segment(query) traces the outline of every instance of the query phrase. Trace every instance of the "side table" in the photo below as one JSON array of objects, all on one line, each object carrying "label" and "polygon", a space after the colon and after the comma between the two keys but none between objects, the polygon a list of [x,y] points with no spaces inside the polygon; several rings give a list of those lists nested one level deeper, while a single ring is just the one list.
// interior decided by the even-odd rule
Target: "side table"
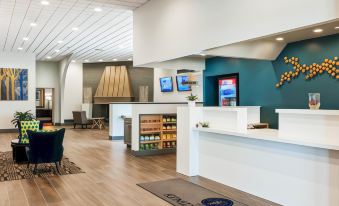
[{"label": "side table", "polygon": [[28,144],[21,144],[18,139],[16,139],[11,141],[11,144],[13,156],[13,160],[17,163],[24,163],[28,162],[28,159],[26,154],[26,150],[25,148],[30,145]]},{"label": "side table", "polygon": [[94,129],[96,127],[101,130],[101,129],[105,129],[104,120],[106,118],[102,117],[97,117],[99,118],[94,118],[90,119],[92,120],[92,129]]}]

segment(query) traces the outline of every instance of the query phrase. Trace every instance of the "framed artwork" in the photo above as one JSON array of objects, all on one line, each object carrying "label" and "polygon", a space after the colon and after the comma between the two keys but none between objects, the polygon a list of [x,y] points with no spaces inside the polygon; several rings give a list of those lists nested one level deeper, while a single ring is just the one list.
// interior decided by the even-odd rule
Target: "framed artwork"
[{"label": "framed artwork", "polygon": [[44,89],[40,88],[37,88],[36,91],[36,108],[44,108],[45,104],[44,106],[45,100],[45,93]]},{"label": "framed artwork", "polygon": [[28,69],[8,68],[0,68],[0,101],[23,101],[28,100]]}]

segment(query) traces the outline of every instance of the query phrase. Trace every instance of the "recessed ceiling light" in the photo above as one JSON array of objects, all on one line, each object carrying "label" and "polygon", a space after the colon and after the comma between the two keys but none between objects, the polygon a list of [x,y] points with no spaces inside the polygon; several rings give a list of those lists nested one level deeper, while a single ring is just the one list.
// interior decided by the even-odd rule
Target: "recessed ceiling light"
[{"label": "recessed ceiling light", "polygon": [[101,12],[103,10],[101,9],[103,8],[97,7],[93,10],[97,12]]},{"label": "recessed ceiling light", "polygon": [[335,29],[339,29],[339,26],[336,26]]},{"label": "recessed ceiling light", "polygon": [[56,54],[57,53],[61,51],[58,49],[55,50]]},{"label": "recessed ceiling light", "polygon": [[323,31],[323,29],[314,29],[313,32],[318,33],[324,32]]},{"label": "recessed ceiling light", "polygon": [[101,62],[104,60],[100,59],[97,61]]},{"label": "recessed ceiling light", "polygon": [[76,60],[73,60],[70,62],[75,63],[76,63]]},{"label": "recessed ceiling light", "polygon": [[44,5],[49,5],[50,4],[49,1],[41,1],[41,4]]},{"label": "recessed ceiling light", "polygon": [[277,37],[276,40],[279,41],[283,41],[285,39],[282,37]]},{"label": "recessed ceiling light", "polygon": [[129,58],[128,61],[132,61],[132,58]]},{"label": "recessed ceiling light", "polygon": [[74,31],[78,31],[80,29],[76,27],[73,27],[72,30]]},{"label": "recessed ceiling light", "polygon": [[49,59],[53,58],[50,56],[45,57],[48,59]]},{"label": "recessed ceiling light", "polygon": [[90,61],[86,59],[86,60],[83,61],[88,62]]},{"label": "recessed ceiling light", "polygon": [[23,48],[21,47],[19,47],[18,50],[23,50]]},{"label": "recessed ceiling light", "polygon": [[28,41],[30,39],[27,37],[23,37],[24,42],[25,41]]},{"label": "recessed ceiling light", "polygon": [[113,59],[113,61],[118,61],[118,59]]},{"label": "recessed ceiling light", "polygon": [[33,22],[29,24],[31,25],[29,26],[33,27],[37,26],[37,23]]},{"label": "recessed ceiling light", "polygon": [[202,56],[206,56],[206,54],[202,53],[199,54]]},{"label": "recessed ceiling light", "polygon": [[58,44],[62,44],[63,42],[64,41],[60,40],[59,39]]}]

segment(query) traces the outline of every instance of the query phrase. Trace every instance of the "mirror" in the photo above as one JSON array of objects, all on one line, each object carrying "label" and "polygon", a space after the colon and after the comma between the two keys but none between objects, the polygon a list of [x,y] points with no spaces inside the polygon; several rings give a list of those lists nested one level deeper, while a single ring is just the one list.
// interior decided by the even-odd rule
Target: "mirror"
[{"label": "mirror", "polygon": [[45,93],[44,89],[40,88],[37,88],[36,91],[36,108],[44,108],[45,104],[44,106],[45,100]]}]

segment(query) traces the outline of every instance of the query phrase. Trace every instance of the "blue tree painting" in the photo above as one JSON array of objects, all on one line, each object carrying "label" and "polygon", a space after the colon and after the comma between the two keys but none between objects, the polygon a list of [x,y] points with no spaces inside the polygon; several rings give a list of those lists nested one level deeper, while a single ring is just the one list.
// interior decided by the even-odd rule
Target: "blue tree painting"
[{"label": "blue tree painting", "polygon": [[28,71],[27,69],[7,68],[0,68],[0,100],[28,100]]}]

